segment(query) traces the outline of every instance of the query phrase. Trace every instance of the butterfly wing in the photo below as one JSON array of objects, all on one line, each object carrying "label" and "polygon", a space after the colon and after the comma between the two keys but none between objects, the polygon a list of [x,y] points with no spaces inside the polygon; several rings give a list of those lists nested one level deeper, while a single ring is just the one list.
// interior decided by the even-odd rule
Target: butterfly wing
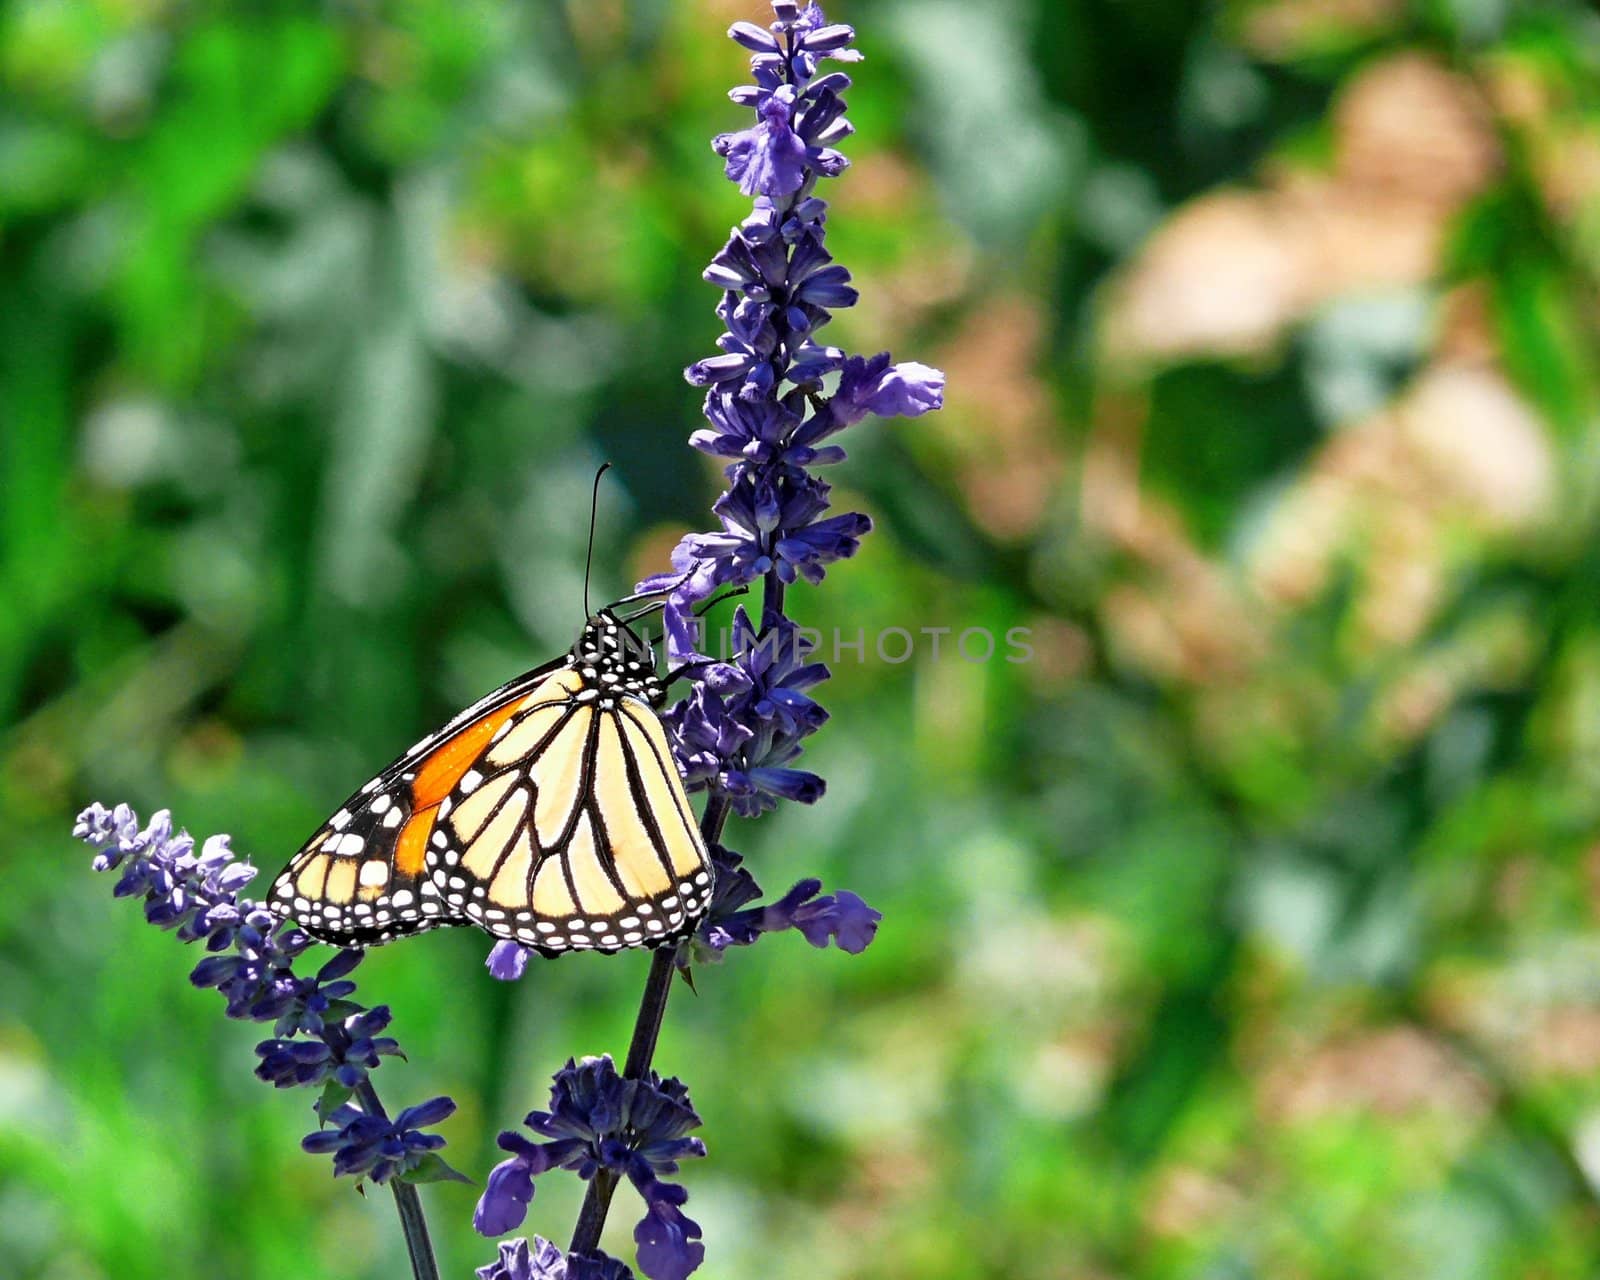
[{"label": "butterfly wing", "polygon": [[536,695],[553,671],[566,665],[563,659],[520,676],[460,713],[441,729],[422,740],[351,796],[294,856],[272,886],[268,905],[293,919],[315,938],[343,946],[367,946],[450,921],[427,875],[429,844],[441,805],[503,725]]},{"label": "butterfly wing", "polygon": [[442,807],[433,839],[440,853],[430,878],[448,909],[493,934],[553,953],[576,949],[609,951],[662,944],[682,936],[709,905],[712,869],[659,720],[643,698],[596,688],[577,669],[553,675],[539,694],[520,705]]},{"label": "butterfly wing", "polygon": [[711,897],[712,867],[659,720],[644,698],[607,686],[593,668],[564,661],[529,673],[485,698],[416,746],[358,792],[310,839],[274,884],[270,902],[317,938],[341,945],[367,946],[438,925],[468,923],[550,953],[660,945],[682,936],[705,911]]}]

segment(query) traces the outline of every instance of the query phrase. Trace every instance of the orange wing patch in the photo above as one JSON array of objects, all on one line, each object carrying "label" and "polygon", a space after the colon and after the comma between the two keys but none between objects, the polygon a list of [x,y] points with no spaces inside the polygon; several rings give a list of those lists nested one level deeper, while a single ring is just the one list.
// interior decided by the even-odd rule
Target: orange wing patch
[{"label": "orange wing patch", "polygon": [[455,787],[470,766],[481,754],[500,727],[530,700],[525,698],[511,703],[471,723],[433,750],[418,771],[412,785],[413,812],[435,808]]},{"label": "orange wing patch", "polygon": [[395,862],[396,871],[401,875],[412,878],[419,877],[425,864],[428,840],[432,832],[437,811],[437,805],[414,812],[402,828],[396,847]]},{"label": "orange wing patch", "polygon": [[478,759],[500,728],[518,712],[539,696],[539,689],[527,697],[510,703],[471,723],[436,748],[426,759],[412,783],[412,812],[401,831],[396,845],[395,868],[400,875],[415,878],[422,873],[439,805],[455,788],[474,761]]}]

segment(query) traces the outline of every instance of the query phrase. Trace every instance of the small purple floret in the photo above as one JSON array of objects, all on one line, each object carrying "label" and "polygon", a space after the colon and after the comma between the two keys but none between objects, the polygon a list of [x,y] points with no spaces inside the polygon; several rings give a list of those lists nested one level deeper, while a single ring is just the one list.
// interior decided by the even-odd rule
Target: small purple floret
[{"label": "small purple floret", "polygon": [[695,934],[679,948],[678,964],[685,969],[694,961],[715,962],[731,946],[749,946],[765,934],[795,929],[814,946],[824,948],[831,942],[850,954],[860,954],[872,941],[882,914],[847,889],[822,897],[820,880],[802,879],[782,897],[764,905],[754,905],[763,893],[739,854],[717,844],[710,850],[716,874],[711,907]]},{"label": "small purple floret", "polygon": [[356,1176],[383,1183],[414,1170],[445,1143],[443,1136],[421,1132],[424,1128],[438,1123],[455,1112],[455,1103],[447,1097],[439,1097],[406,1109],[393,1119],[365,1112],[349,1104],[339,1107],[328,1119],[334,1128],[318,1130],[302,1139],[302,1149],[315,1154],[333,1154],[334,1176]]},{"label": "small purple floret", "polygon": [[513,940],[503,939],[493,945],[485,962],[485,966],[493,977],[502,981],[517,981],[523,976],[534,951]]},{"label": "small purple floret", "polygon": [[556,1245],[536,1236],[532,1243],[523,1238],[501,1242],[498,1248],[498,1258],[493,1262],[477,1269],[475,1273],[479,1280],[566,1280],[567,1270],[566,1257]]},{"label": "small purple floret", "polygon": [[794,102],[793,89],[784,85],[768,97],[757,107],[758,123],[751,128],[737,133],[720,135],[713,141],[713,149],[726,159],[726,177],[738,183],[743,194],[782,197],[793,195],[806,179],[807,145],[791,127]]},{"label": "small purple floret", "polygon": [[532,1242],[521,1238],[500,1243],[497,1260],[475,1271],[480,1280],[632,1280],[632,1273],[623,1263],[602,1253],[564,1253],[554,1244],[536,1236]]}]

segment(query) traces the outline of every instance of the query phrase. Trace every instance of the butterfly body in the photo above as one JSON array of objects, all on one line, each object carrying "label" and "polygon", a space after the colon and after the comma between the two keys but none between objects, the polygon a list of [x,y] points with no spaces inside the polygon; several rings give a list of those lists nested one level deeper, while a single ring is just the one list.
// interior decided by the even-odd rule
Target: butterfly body
[{"label": "butterfly body", "polygon": [[667,696],[644,643],[608,609],[599,611],[567,655],[510,681],[428,736],[353,795],[307,842],[274,884],[268,903],[318,939],[344,946],[372,946],[435,926],[469,924],[550,954],[666,945],[691,930],[710,902],[712,868],[656,712]]}]

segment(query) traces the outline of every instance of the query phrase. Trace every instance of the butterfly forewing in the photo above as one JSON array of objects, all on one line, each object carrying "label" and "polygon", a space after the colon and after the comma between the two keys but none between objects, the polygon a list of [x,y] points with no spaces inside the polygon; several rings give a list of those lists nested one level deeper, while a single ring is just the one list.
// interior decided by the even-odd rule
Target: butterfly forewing
[{"label": "butterfly forewing", "polygon": [[272,903],[318,937],[346,945],[370,945],[438,924],[471,924],[548,952],[658,945],[681,936],[707,908],[711,888],[711,866],[653,706],[665,695],[638,642],[613,615],[600,613],[565,660],[521,677],[477,703],[366,785],[312,837],[274,886]]},{"label": "butterfly forewing", "polygon": [[344,945],[370,945],[441,923],[444,911],[425,894],[428,845],[438,806],[495,731],[561,663],[524,674],[460,713],[439,731],[424,738],[345,801],[290,862],[273,886],[270,905],[317,937]]}]

